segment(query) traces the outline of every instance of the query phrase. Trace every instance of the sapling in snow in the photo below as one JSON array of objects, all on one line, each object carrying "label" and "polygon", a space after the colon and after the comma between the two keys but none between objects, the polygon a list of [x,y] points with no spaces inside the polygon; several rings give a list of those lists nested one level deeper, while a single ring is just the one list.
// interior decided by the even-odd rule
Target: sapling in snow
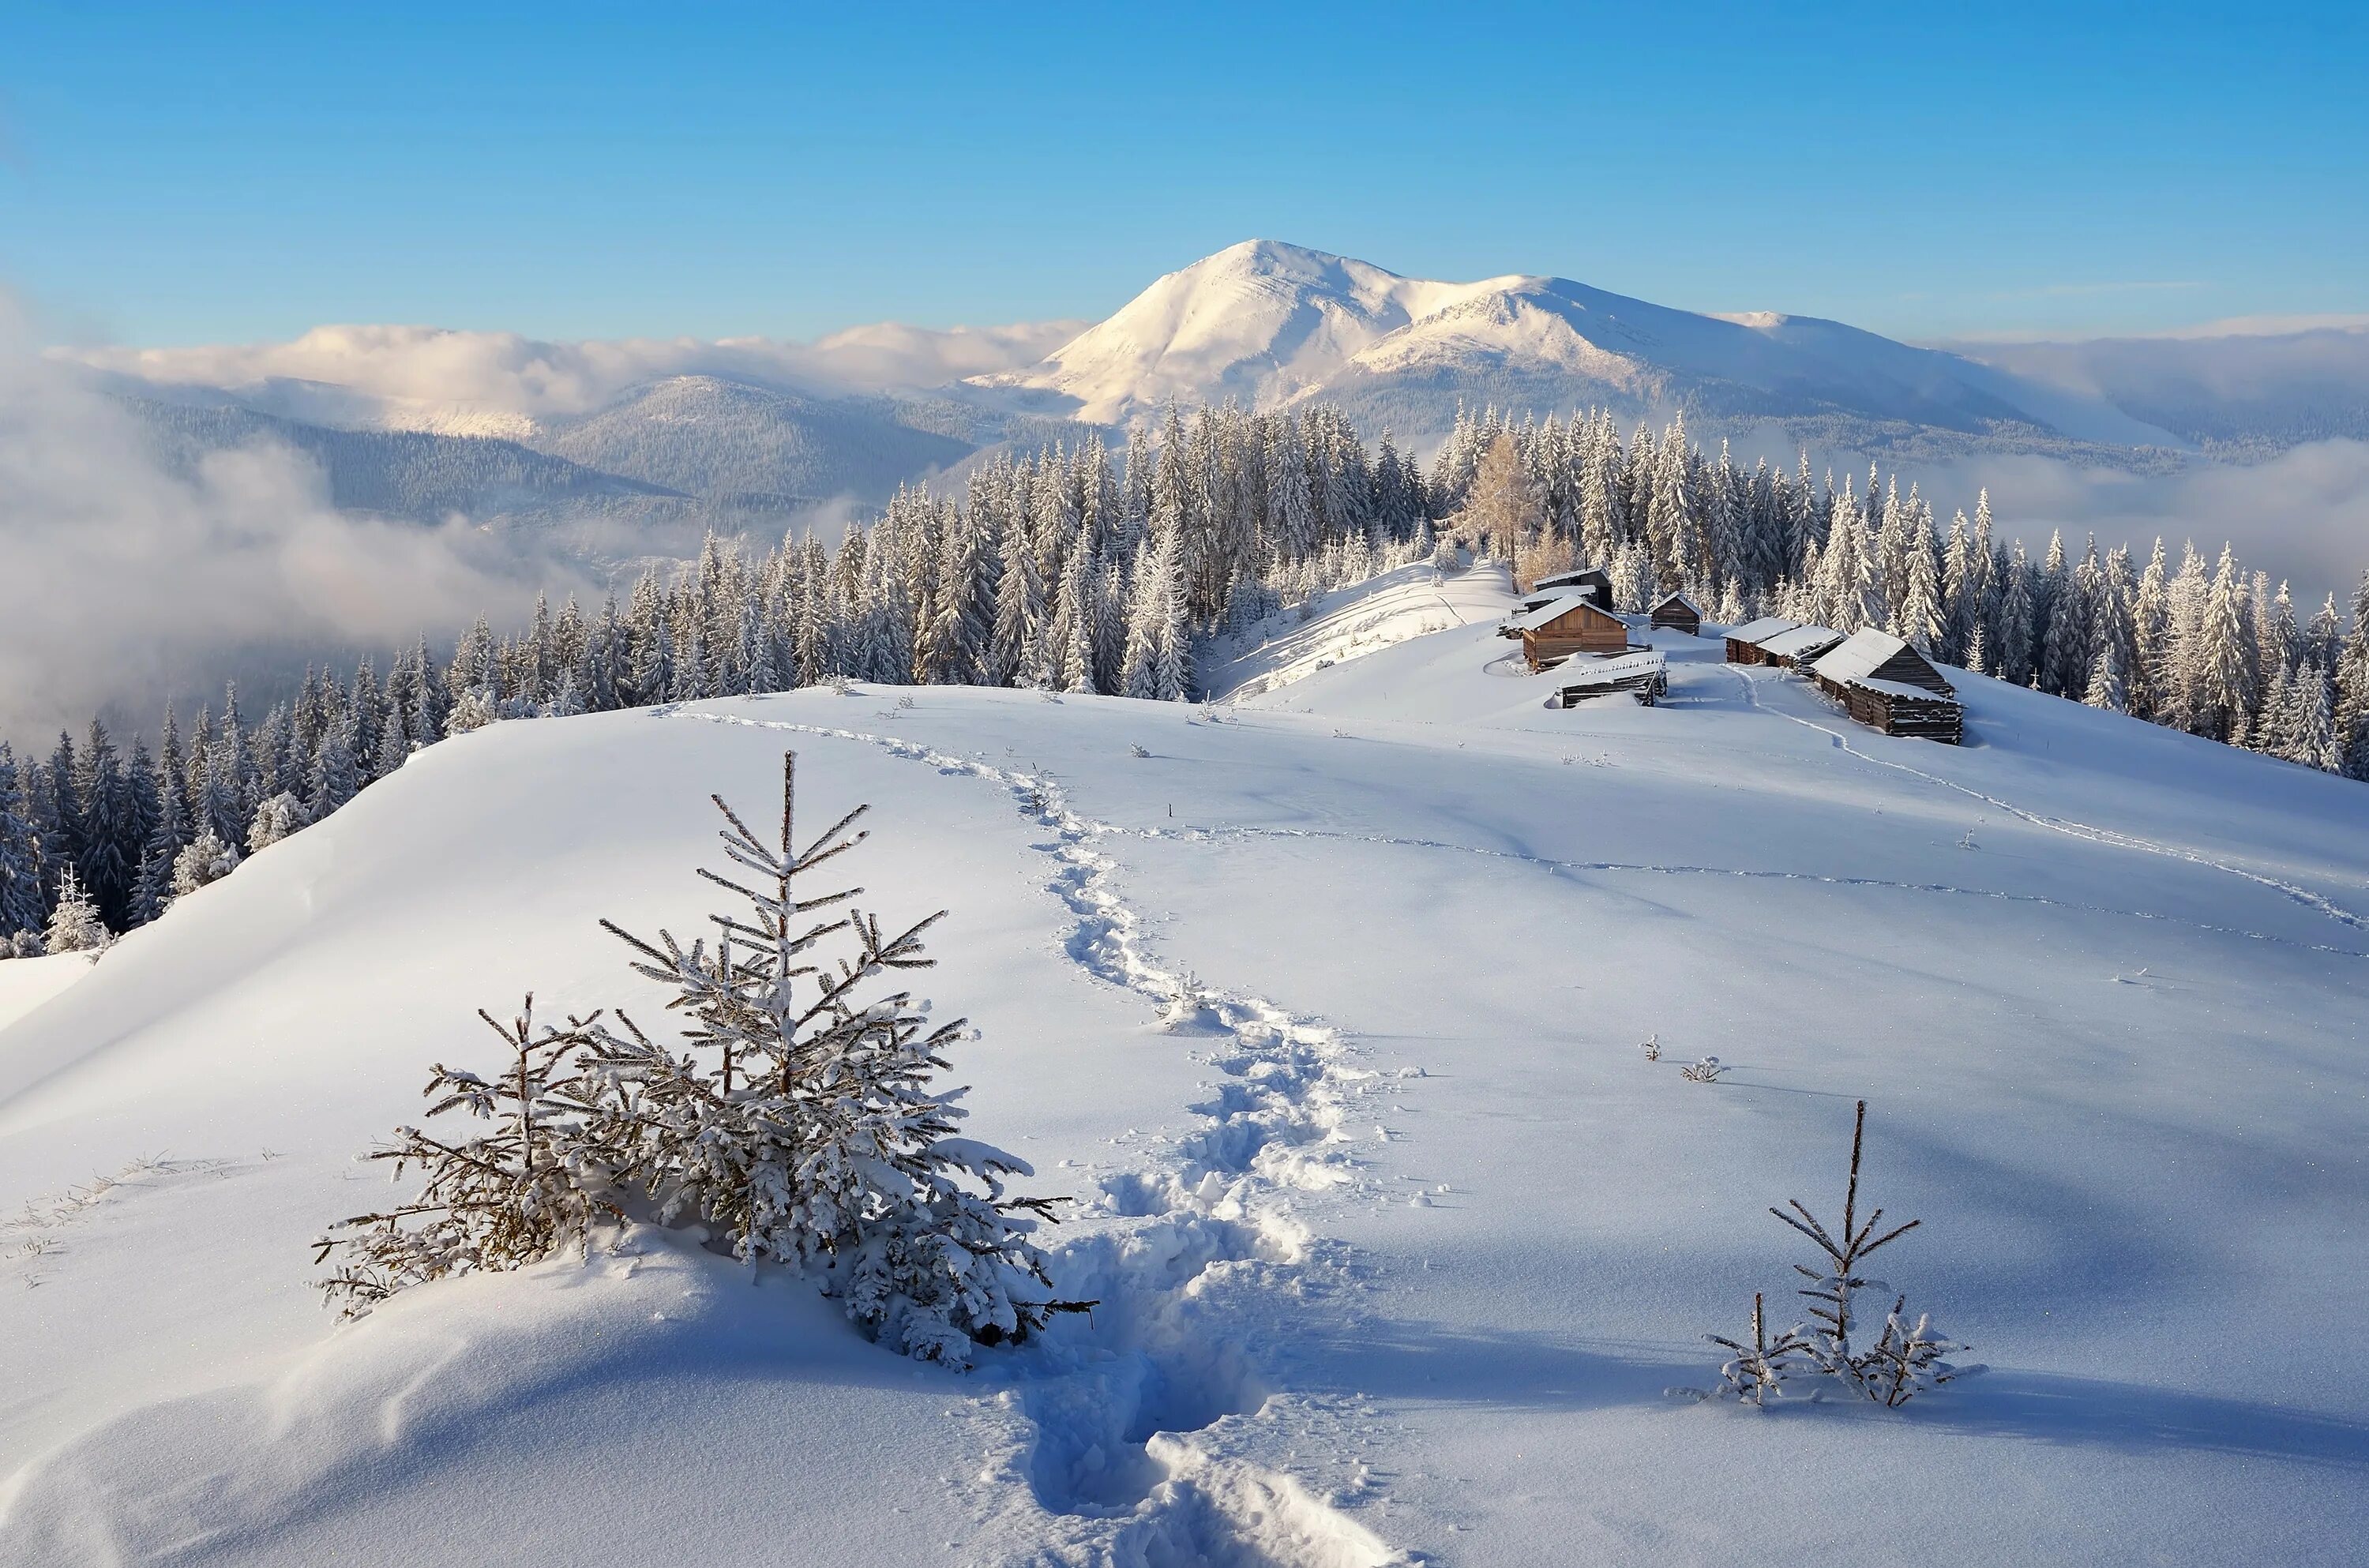
[{"label": "sapling in snow", "polygon": [[1751,1345],[1714,1334],[1707,1337],[1734,1353],[1712,1394],[1731,1395],[1761,1405],[1795,1369],[1809,1369],[1837,1379],[1871,1401],[1896,1409],[1919,1392],[1981,1371],[1980,1366],[1958,1367],[1943,1358],[1966,1348],[1936,1332],[1926,1315],[1908,1318],[1905,1296],[1896,1295],[1875,1345],[1861,1350],[1852,1341],[1859,1323],[1857,1299],[1865,1290],[1890,1294],[1892,1287],[1861,1272],[1869,1256],[1920,1225],[1914,1219],[1884,1230],[1881,1207],[1860,1219],[1858,1209],[1866,1104],[1858,1102],[1842,1226],[1832,1230],[1798,1199],[1768,1211],[1814,1243],[1822,1255],[1818,1265],[1794,1265],[1811,1283],[1798,1292],[1811,1302],[1809,1324],[1794,1326],[1770,1340],[1765,1330],[1761,1295],[1754,1296]]},{"label": "sapling in snow", "polygon": [[1713,1343],[1734,1353],[1722,1368],[1720,1389],[1711,1391],[1764,1407],[1769,1399],[1781,1397],[1783,1383],[1797,1371],[1815,1371],[1811,1343],[1798,1324],[1770,1337],[1766,1327],[1762,1293],[1755,1292],[1748,1344],[1719,1335],[1706,1336]]},{"label": "sapling in snow", "polygon": [[86,952],[95,958],[116,940],[102,920],[97,902],[89,896],[71,864],[61,872],[57,901],[51,912],[43,936],[43,950],[50,954]]},{"label": "sapling in snow", "polygon": [[1851,1342],[1858,1322],[1855,1300],[1861,1290],[1889,1291],[1891,1287],[1860,1272],[1869,1256],[1922,1223],[1916,1219],[1880,1232],[1884,1210],[1875,1207],[1862,1222],[1858,1217],[1866,1104],[1858,1101],[1845,1206],[1839,1233],[1832,1231],[1797,1199],[1788,1201],[1791,1213],[1773,1207],[1768,1211],[1816,1245],[1822,1255],[1820,1265],[1795,1265],[1796,1271],[1812,1282],[1799,1292],[1812,1302],[1812,1354],[1823,1369],[1870,1398],[1893,1406],[1904,1402],[1922,1387],[1941,1384],[1963,1373],[1939,1357],[1964,1347],[1930,1333],[1928,1321],[1919,1316],[1912,1332],[1902,1324],[1905,1298],[1898,1299],[1877,1346],[1861,1352]]},{"label": "sapling in snow", "polygon": [[446,1143],[409,1128],[376,1157],[427,1167],[430,1187],[416,1203],[348,1221],[321,1244],[349,1258],[326,1287],[353,1311],[412,1284],[454,1273],[518,1266],[587,1240],[602,1220],[699,1221],[752,1266],[771,1263],[811,1273],[868,1333],[915,1357],[966,1367],[976,1346],[1027,1338],[1057,1313],[1093,1305],[1052,1299],[1047,1262],[1030,1236],[1052,1201],[1007,1194],[1005,1177],[1034,1174],[1017,1156],[956,1135],[961,1091],[934,1088],[948,1047],[970,1033],[965,1019],[934,1026],[907,991],[871,994],[884,972],[931,967],[921,938],[944,910],[891,933],[853,905],[855,887],[808,897],[797,878],[863,842],[857,807],[801,850],[793,841],[795,754],[784,754],[779,843],[761,840],[717,796],[731,876],[703,868],[700,875],[746,901],[743,911],[712,916],[716,936],[685,945],[663,929],[653,941],[601,922],[633,950],[632,968],[671,990],[665,1007],[684,1016],[679,1043],[661,1042],[619,1010],[613,1027],[597,1014],[536,1035],[526,1013],[506,1034],[516,1061],[491,1082],[438,1066],[429,1084],[434,1114],[464,1108],[502,1126],[487,1138]]},{"label": "sapling in snow", "polygon": [[1867,1397],[1894,1409],[1920,1392],[1985,1370],[1980,1365],[1960,1367],[1942,1358],[1971,1347],[1951,1341],[1931,1327],[1928,1314],[1919,1313],[1912,1324],[1906,1318],[1906,1298],[1897,1296],[1876,1345],[1858,1358],[1855,1382]]},{"label": "sapling in snow", "polygon": [[932,1088],[948,1046],[969,1033],[966,1019],[933,1027],[907,991],[866,998],[868,984],[884,971],[931,967],[921,938],[943,910],[891,934],[851,903],[860,887],[804,897],[795,879],[863,842],[860,806],[800,851],[792,841],[795,754],[785,753],[779,845],[761,841],[719,796],[727,856],[755,886],[703,868],[701,876],[746,900],[747,913],[715,916],[715,944],[683,945],[663,930],[653,943],[603,921],[635,952],[633,967],[675,991],[666,1006],[688,1016],[685,1057],[655,1043],[626,1017],[601,1036],[611,1068],[640,1095],[651,1195],[664,1219],[688,1212],[723,1225],[738,1257],[813,1268],[866,1329],[916,1357],[967,1365],[972,1345],[1025,1338],[1070,1304],[1051,1300],[1047,1261],[1029,1237],[1050,1200],[1006,1195],[1004,1177],[1034,1174],[1024,1161],[989,1145],[956,1136],[961,1091]]},{"label": "sapling in snow", "polygon": [[1854,1308],[1857,1293],[1864,1289],[1886,1290],[1889,1287],[1859,1273],[1867,1257],[1921,1223],[1914,1219],[1879,1235],[1875,1233],[1884,1212],[1879,1207],[1860,1222],[1857,1208],[1863,1144],[1865,1101],[1858,1104],[1841,1233],[1838,1239],[1797,1199],[1789,1200],[1791,1214],[1772,1206],[1769,1212],[1814,1242],[1823,1254],[1822,1267],[1796,1265],[1796,1271],[1813,1283],[1799,1292],[1813,1302],[1810,1312],[1816,1324],[1816,1353],[1823,1367],[1833,1375],[1855,1381],[1857,1360],[1849,1339],[1856,1323]]}]

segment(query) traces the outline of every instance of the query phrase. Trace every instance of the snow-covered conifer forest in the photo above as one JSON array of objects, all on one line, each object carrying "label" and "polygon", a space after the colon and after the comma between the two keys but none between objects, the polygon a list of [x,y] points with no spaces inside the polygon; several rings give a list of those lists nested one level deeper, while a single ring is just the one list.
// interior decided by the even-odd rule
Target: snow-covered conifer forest
[{"label": "snow-covered conifer forest", "polygon": [[1840,475],[1700,448],[1677,422],[1623,434],[1603,411],[1513,422],[1492,411],[1462,416],[1426,472],[1385,432],[1368,444],[1338,410],[1321,405],[1275,416],[1207,407],[1139,430],[1122,452],[1091,441],[978,468],[957,496],[910,487],[833,544],[808,535],[764,551],[713,537],[698,559],[671,575],[651,571],[594,610],[572,601],[499,635],[482,620],[443,658],[423,641],[343,678],[322,670],[258,716],[237,696],[122,744],[98,722],[50,746],[0,744],[0,939],[34,952],[70,866],[117,933],[150,921],[179,892],[225,875],[243,856],[338,808],[422,746],[497,720],[784,691],[838,680],[1024,687],[1177,701],[1196,696],[1196,649],[1252,629],[1329,588],[1432,553],[1436,532],[1463,524],[1529,578],[1585,564],[1609,567],[1623,611],[1682,589],[1727,624],[1771,612],[1847,632],[1878,626],[1943,662],[2354,779],[2369,779],[2369,576],[2346,615],[2331,596],[2315,608],[2242,566],[2230,547],[2027,541],[1996,526],[1986,494],[1942,524],[1915,482],[1877,472]]}]

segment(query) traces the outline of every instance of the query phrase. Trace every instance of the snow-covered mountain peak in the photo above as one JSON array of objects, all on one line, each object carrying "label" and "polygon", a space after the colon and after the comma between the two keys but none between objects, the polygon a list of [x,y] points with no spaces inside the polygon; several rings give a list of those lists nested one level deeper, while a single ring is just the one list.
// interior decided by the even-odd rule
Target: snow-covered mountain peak
[{"label": "snow-covered mountain peak", "polygon": [[1366,349],[1415,320],[1493,285],[1446,284],[1409,279],[1371,264],[1277,241],[1255,239],[1236,244],[1158,280],[1113,315],[1077,336],[1031,370],[981,379],[981,384],[1041,389],[1072,399],[1078,418],[1098,421],[1122,421],[1173,402],[1239,399],[1256,407],[1285,404],[1324,383]]},{"label": "snow-covered mountain peak", "polygon": [[2181,444],[2174,438],[2104,404],[1932,349],[1914,348],[1835,322],[1768,311],[1713,315],[1673,308],[1554,277],[1510,273],[1465,283],[1413,279],[1362,261],[1278,241],[1253,238],[1172,272],[1029,369],[974,379],[974,385],[1040,393],[1082,420],[1124,423],[1168,406],[1236,399],[1260,409],[1322,396],[1413,432],[1442,427],[1458,399],[1513,401],[1544,411],[1603,403],[1631,416],[1685,407],[1703,417],[1755,419],[1841,416],[1875,424],[1933,427],[1977,436],[2004,431],[2127,446]]}]

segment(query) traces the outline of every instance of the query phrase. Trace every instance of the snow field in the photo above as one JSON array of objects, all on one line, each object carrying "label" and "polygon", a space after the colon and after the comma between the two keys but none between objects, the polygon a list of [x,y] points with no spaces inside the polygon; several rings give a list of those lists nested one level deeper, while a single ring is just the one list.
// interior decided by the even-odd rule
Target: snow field
[{"label": "snow field", "polygon": [[[1964,683],[1974,745],[1955,750],[1864,732],[1787,677],[1717,668],[1717,644],[1671,637],[1671,703],[1542,709],[1551,680],[1491,675],[1502,582],[1412,572],[1335,596],[1278,647],[1238,659],[1217,710],[971,690],[822,692],[496,727],[443,747],[197,897],[0,1034],[0,1196],[29,1196],[52,1251],[0,1260],[0,1326],[19,1389],[0,1406],[0,1561],[642,1562],[659,1518],[669,1556],[837,1562],[1256,1564],[1828,1562],[2347,1562],[2368,1522],[2369,1419],[2341,1368],[2369,1348],[2359,1235],[2369,1095],[2360,1033],[2369,839],[2351,784],[1974,679]],[[334,1333],[306,1287],[309,1236],[377,1196],[349,1159],[414,1109],[427,1061],[475,1050],[470,1007],[578,1009],[637,994],[591,919],[693,929],[711,791],[761,802],[788,744],[815,812],[874,800],[876,838],[846,864],[888,913],[953,909],[918,991],[980,1025],[956,1060],[978,1134],[1029,1157],[1074,1214],[1053,1232],[1062,1291],[1103,1305],[965,1379],[867,1347],[798,1281],[747,1274],[678,1235],[635,1231],[615,1253],[418,1291]],[[1867,1097],[1871,1199],[1924,1225],[1883,1254],[1883,1272],[1995,1370],[1899,1413],[1804,1403],[1761,1414],[1665,1396],[1709,1381],[1756,1288],[1785,1313],[1797,1252],[1766,1205],[1838,1203],[1852,1099]],[[1715,1085],[1677,1075],[1705,1053],[1732,1065]],[[1426,634],[1443,597],[1469,624]]]}]

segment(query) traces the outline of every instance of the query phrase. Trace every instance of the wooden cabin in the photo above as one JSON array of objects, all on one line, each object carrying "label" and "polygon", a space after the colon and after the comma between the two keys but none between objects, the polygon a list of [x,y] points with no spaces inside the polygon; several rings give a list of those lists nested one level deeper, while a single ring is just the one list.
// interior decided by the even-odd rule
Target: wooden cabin
[{"label": "wooden cabin", "polygon": [[1627,692],[1641,705],[1654,705],[1667,690],[1666,654],[1654,651],[1640,651],[1601,659],[1575,660],[1558,672],[1560,706],[1569,707],[1590,698]]},{"label": "wooden cabin", "polygon": [[1574,597],[1591,600],[1598,608],[1609,612],[1613,602],[1609,576],[1598,567],[1545,576],[1517,596],[1518,610],[1499,624],[1498,634],[1508,638],[1518,638],[1522,634],[1518,624],[1519,619],[1538,611],[1559,599]]},{"label": "wooden cabin", "polygon": [[1919,688],[1940,696],[1953,696],[1953,688],[1933,664],[1903,639],[1871,627],[1856,633],[1814,660],[1811,671],[1823,690],[1832,696],[1839,696],[1841,687],[1850,682],[1872,681]]},{"label": "wooden cabin", "polygon": [[1859,632],[1816,660],[1810,670],[1822,691],[1841,704],[1851,717],[1888,735],[1921,737],[1956,745],[1963,741],[1963,708],[1951,684],[1932,663],[1900,637],[1869,628]]},{"label": "wooden cabin", "polygon": [[1886,735],[1928,738],[1949,744],[1963,743],[1963,707],[1954,695],[1940,695],[1921,687],[1878,680],[1852,681],[1842,687],[1839,698],[1850,717]]},{"label": "wooden cabin", "polygon": [[1628,649],[1628,629],[1623,622],[1597,607],[1591,599],[1567,594],[1510,622],[1523,642],[1524,651],[1531,670],[1535,671],[1558,659],[1579,654],[1620,654]]},{"label": "wooden cabin", "polygon": [[1800,624],[1783,617],[1766,616],[1731,629],[1725,639],[1726,663],[1745,665],[1757,665],[1768,662],[1758,645],[1761,640],[1795,628]]},{"label": "wooden cabin", "polygon": [[1613,607],[1613,584],[1608,569],[1601,567],[1587,567],[1541,577],[1532,584],[1529,591],[1531,595],[1558,592],[1591,597],[1598,608],[1610,612]]},{"label": "wooden cabin", "polygon": [[1649,623],[1652,629],[1677,629],[1690,636],[1700,636],[1702,618],[1700,611],[1681,593],[1673,592],[1652,608]]},{"label": "wooden cabin", "polygon": [[1756,661],[1785,670],[1793,668],[1798,664],[1812,663],[1845,641],[1844,634],[1824,626],[1796,626],[1761,639],[1756,646],[1762,656]]}]

